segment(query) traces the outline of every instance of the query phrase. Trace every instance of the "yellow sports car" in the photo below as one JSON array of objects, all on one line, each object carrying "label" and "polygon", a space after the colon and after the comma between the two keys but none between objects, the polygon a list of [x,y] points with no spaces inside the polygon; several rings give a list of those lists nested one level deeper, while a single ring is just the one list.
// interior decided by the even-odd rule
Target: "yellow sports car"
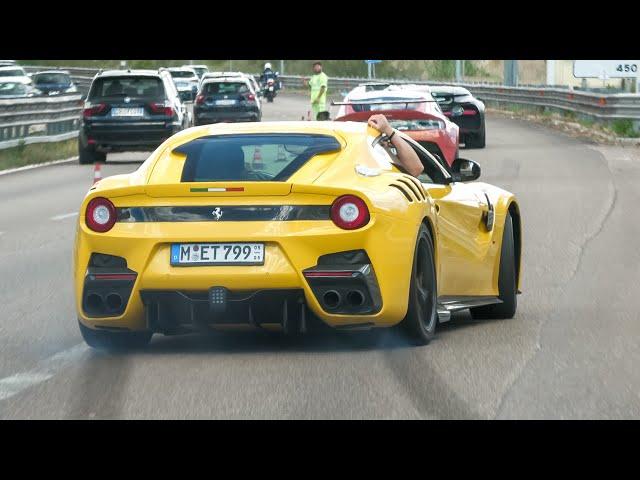
[{"label": "yellow sports car", "polygon": [[458,158],[451,167],[442,163],[409,137],[397,131],[414,148],[425,168],[419,179],[403,172],[392,144],[378,130],[360,122],[266,122],[246,124],[217,124],[186,129],[165,141],[134,173],[104,178],[90,189],[80,208],[74,254],[74,281],[80,330],[87,344],[100,348],[118,348],[145,345],[155,332],[168,335],[245,326],[294,334],[308,331],[314,322],[339,329],[366,329],[401,326],[421,345],[433,338],[437,323],[448,320],[452,311],[469,308],[474,317],[509,318],[515,314],[520,279],[521,227],[519,208],[514,195],[492,185],[476,182],[481,170],[475,162]]}]

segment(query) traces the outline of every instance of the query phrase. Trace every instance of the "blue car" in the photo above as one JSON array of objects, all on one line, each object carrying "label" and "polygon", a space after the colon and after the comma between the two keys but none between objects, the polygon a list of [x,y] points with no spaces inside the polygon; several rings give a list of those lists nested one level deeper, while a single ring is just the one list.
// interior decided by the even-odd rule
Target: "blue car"
[{"label": "blue car", "polygon": [[77,93],[77,88],[73,82],[68,71],[61,71],[55,70],[53,71],[44,71],[38,72],[32,75],[33,86],[43,95],[56,95],[70,93]]}]

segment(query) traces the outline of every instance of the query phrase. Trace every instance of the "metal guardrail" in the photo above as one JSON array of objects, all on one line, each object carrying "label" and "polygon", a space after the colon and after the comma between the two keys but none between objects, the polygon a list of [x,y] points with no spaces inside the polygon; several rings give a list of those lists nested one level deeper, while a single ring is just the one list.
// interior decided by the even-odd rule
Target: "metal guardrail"
[{"label": "metal guardrail", "polygon": [[[330,90],[349,90],[361,83],[374,81],[384,83],[427,85],[452,85],[466,88],[475,96],[485,102],[501,104],[514,104],[570,111],[600,120],[628,119],[640,124],[640,94],[621,93],[609,94],[581,91],[555,87],[509,87],[497,84],[475,83],[463,83],[428,81],[419,81],[384,79],[344,78],[329,78]],[[304,88],[303,76],[280,76],[285,87],[294,88]]]},{"label": "metal guardrail", "polygon": [[[402,84],[433,85],[452,85],[464,87],[477,97],[485,102],[498,105],[509,104],[521,105],[534,108],[568,111],[600,121],[609,121],[619,119],[628,119],[633,121],[636,130],[640,129],[640,95],[623,93],[609,94],[571,90],[567,88],[530,86],[509,87],[494,83],[462,83],[384,79],[376,79],[372,81]],[[99,70],[95,68],[59,68],[69,71],[79,90],[79,94],[50,97],[37,97],[21,99],[8,99],[0,100],[0,149],[13,147],[21,144],[62,140],[76,136],[79,126],[81,106],[81,95],[86,94],[93,78]],[[370,82],[372,79],[358,78],[330,77],[330,91],[347,91],[364,82]],[[281,75],[280,78],[285,88],[304,89],[303,76]],[[29,73],[52,68],[48,66],[25,66],[25,70]]]},{"label": "metal guardrail", "polygon": [[14,99],[0,99],[0,149],[8,148],[24,144],[43,142],[59,141],[77,136],[79,126],[81,106],[81,95],[74,94],[51,97],[38,97]]}]

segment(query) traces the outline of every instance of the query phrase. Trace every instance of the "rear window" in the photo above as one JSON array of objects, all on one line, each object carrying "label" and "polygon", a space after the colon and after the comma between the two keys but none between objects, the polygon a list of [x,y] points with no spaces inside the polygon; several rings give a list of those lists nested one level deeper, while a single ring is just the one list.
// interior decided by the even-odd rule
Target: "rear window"
[{"label": "rear window", "polygon": [[130,76],[126,77],[117,77],[99,78],[94,81],[89,98],[116,96],[147,97],[156,98],[164,98],[164,89],[162,81],[156,77],[135,77]]},{"label": "rear window", "polygon": [[204,94],[208,95],[215,94],[240,94],[249,92],[249,89],[246,83],[240,82],[215,82],[213,83],[206,83],[203,87]]},{"label": "rear window", "polygon": [[171,76],[174,78],[192,78],[194,77],[194,73],[187,71],[170,71]]},{"label": "rear window", "polygon": [[371,85],[365,85],[365,91],[367,92],[374,91],[378,91],[383,90],[390,86],[390,84],[384,84],[376,85],[378,84],[375,84]]},{"label": "rear window", "polygon": [[175,149],[174,152],[186,154],[181,180],[183,182],[250,181],[285,181],[312,157],[319,154],[338,151],[341,147],[337,139],[330,135],[310,134],[248,134],[246,135],[226,135],[201,137]]},{"label": "rear window", "polygon": [[21,76],[25,76],[25,72],[21,69],[8,69],[4,70],[0,70],[0,76],[6,77]]},{"label": "rear window", "polygon": [[57,73],[53,73],[49,74],[39,74],[34,76],[35,84],[70,84],[71,80],[69,76],[65,74]]}]

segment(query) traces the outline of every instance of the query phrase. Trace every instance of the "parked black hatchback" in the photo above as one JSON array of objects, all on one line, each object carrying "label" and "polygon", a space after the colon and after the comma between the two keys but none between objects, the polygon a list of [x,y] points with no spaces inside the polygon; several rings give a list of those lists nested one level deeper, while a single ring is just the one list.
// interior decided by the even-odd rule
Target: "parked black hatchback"
[{"label": "parked black hatchback", "polygon": [[107,152],[140,151],[153,150],[169,137],[188,126],[188,117],[172,78],[167,71],[135,70],[112,70],[98,73],[93,80],[82,112],[79,139],[79,163],[105,162]]}]

